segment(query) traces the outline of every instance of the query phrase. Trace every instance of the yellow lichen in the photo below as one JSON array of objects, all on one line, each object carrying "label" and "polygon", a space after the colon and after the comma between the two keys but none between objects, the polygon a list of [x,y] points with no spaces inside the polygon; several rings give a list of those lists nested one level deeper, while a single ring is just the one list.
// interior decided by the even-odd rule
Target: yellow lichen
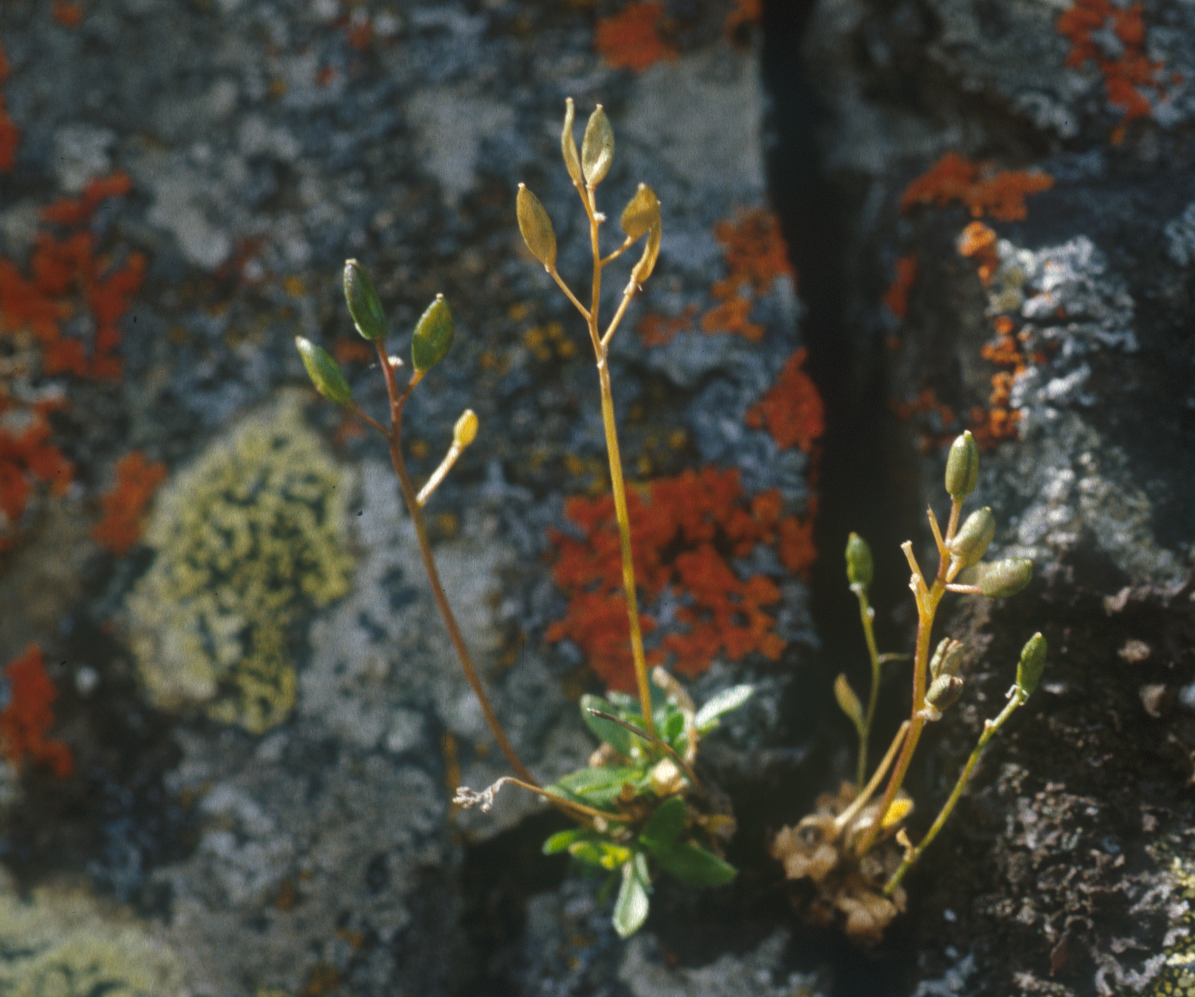
[{"label": "yellow lichen", "polygon": [[162,489],[144,539],[158,555],[127,600],[132,644],[146,692],[155,705],[169,709],[204,703],[210,717],[259,733],[284,720],[294,704],[297,684],[287,648],[290,624],[304,607],[324,605],[349,591],[352,563],[347,540],[347,501],[352,482],[324,451],[318,437],[304,425],[298,395],[288,394],[266,412],[244,420],[230,437],[216,443]]}]

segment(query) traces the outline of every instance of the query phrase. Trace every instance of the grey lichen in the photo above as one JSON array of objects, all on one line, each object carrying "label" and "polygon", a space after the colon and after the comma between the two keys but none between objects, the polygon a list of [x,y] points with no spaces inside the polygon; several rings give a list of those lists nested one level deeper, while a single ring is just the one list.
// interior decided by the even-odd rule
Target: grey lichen
[{"label": "grey lichen", "polygon": [[158,555],[127,600],[131,642],[147,695],[155,705],[169,709],[204,703],[211,718],[260,733],[282,721],[294,706],[297,682],[288,651],[289,627],[303,608],[325,605],[349,591],[353,561],[348,544],[346,505],[353,479],[327,456],[318,437],[304,425],[298,394],[288,393],[269,409],[244,420],[231,436],[214,444],[189,467],[179,472],[160,494],[144,540]]}]

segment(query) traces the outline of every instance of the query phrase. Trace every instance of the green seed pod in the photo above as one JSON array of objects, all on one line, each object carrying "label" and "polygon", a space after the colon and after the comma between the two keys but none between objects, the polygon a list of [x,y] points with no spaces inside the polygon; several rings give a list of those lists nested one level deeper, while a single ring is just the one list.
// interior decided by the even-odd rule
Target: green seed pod
[{"label": "green seed pod", "polygon": [[655,267],[659,254],[661,238],[661,225],[658,220],[649,230],[644,250],[640,260],[632,270],[631,276],[635,283],[641,285],[649,278]]},{"label": "green seed pod", "polygon": [[979,563],[994,537],[995,521],[989,506],[971,513],[948,545],[949,552],[964,566],[971,566]]},{"label": "green seed pod", "polygon": [[455,425],[453,434],[454,444],[462,449],[469,446],[475,440],[479,426],[479,419],[471,409],[466,409],[458,419]]},{"label": "green seed pod", "polygon": [[659,201],[654,191],[646,184],[640,183],[636,193],[624,209],[620,222],[622,229],[630,239],[636,240],[649,231],[654,226],[659,226],[661,221]]},{"label": "green seed pod", "polygon": [[569,175],[573,182],[578,184],[583,182],[583,175],[579,156],[573,133],[574,115],[575,111],[573,98],[566,98],[566,112],[561,140],[563,158]]},{"label": "green seed pod", "polygon": [[446,355],[452,345],[454,334],[454,326],[452,316],[442,294],[437,294],[435,301],[426,309],[416,325],[411,347],[413,364],[416,371],[422,373],[439,363]]},{"label": "green seed pod", "polygon": [[1039,631],[1025,644],[1020,657],[1017,670],[1016,685],[1022,689],[1026,695],[1032,694],[1038,686],[1043,671],[1048,648],[1047,641]]},{"label": "green seed pod", "polygon": [[840,708],[858,729],[862,729],[865,719],[863,707],[844,674],[839,674],[834,684],[834,691],[837,702]]},{"label": "green seed pod", "polygon": [[977,484],[979,455],[978,448],[970,431],[966,431],[953,442],[949,452],[945,476],[946,491],[954,498],[961,499],[973,492]]},{"label": "green seed pod", "polygon": [[600,103],[588,120],[581,147],[581,161],[584,177],[588,186],[595,187],[605,178],[612,164],[614,149],[614,135],[607,117]]},{"label": "green seed pod", "polygon": [[1031,580],[1033,572],[1033,562],[1027,559],[1014,557],[986,564],[978,565],[979,571],[978,584],[983,595],[993,598],[1007,598],[1021,591]]},{"label": "green seed pod", "polygon": [[295,342],[309,376],[317,391],[327,399],[341,406],[347,405],[352,401],[351,389],[341,369],[334,359],[325,350],[301,336],[296,338]]},{"label": "green seed pod", "polygon": [[955,703],[961,696],[965,682],[959,677],[952,675],[942,675],[931,683],[930,687],[926,694],[926,703],[939,712],[944,710]]},{"label": "green seed pod", "polygon": [[961,665],[964,646],[961,642],[950,638],[944,638],[937,647],[929,665],[931,679],[936,680],[941,677],[956,675]]},{"label": "green seed pod", "polygon": [[871,584],[873,577],[873,564],[871,551],[866,541],[853,531],[849,536],[845,552],[848,582],[853,590],[857,585],[865,589]]},{"label": "green seed pod", "polygon": [[519,183],[516,204],[517,219],[520,231],[531,254],[549,271],[554,266],[557,248],[552,222],[541,202],[524,184]]},{"label": "green seed pod", "polygon": [[351,259],[345,262],[343,278],[344,293],[350,314],[359,333],[365,339],[371,341],[379,340],[385,337],[387,330],[387,323],[385,314],[368,273],[355,260]]}]

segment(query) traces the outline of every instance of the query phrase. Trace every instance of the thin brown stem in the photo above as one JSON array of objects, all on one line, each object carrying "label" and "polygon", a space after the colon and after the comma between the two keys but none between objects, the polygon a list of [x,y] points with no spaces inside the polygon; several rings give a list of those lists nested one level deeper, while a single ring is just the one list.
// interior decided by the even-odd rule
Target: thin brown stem
[{"label": "thin brown stem", "polygon": [[590,714],[613,722],[623,727],[632,733],[660,747],[675,760],[698,791],[704,793],[704,790],[693,769],[671,746],[657,737],[638,728],[624,720],[606,712],[594,709],[587,709]]}]

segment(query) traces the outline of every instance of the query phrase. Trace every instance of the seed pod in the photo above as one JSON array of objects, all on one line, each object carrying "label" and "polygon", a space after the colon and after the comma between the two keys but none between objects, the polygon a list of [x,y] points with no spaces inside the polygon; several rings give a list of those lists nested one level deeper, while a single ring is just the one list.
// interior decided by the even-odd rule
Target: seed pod
[{"label": "seed pod", "polygon": [[575,111],[573,98],[566,98],[566,112],[561,139],[562,153],[566,168],[573,182],[578,184],[583,182],[583,177],[580,159],[573,134],[574,115]]},{"label": "seed pod", "polygon": [[853,590],[857,585],[865,589],[871,584],[873,577],[873,564],[871,551],[865,540],[856,533],[852,532],[849,536],[845,552],[848,582]]},{"label": "seed pod", "polygon": [[379,340],[385,337],[387,330],[387,323],[384,311],[369,276],[356,260],[351,259],[345,262],[343,278],[344,292],[349,312],[360,335],[365,339],[371,341]]},{"label": "seed pod", "polygon": [[926,694],[926,702],[936,710],[940,712],[952,705],[960,698],[964,685],[964,680],[954,675],[943,675],[932,682]]},{"label": "seed pod", "polygon": [[950,638],[944,638],[938,645],[930,662],[929,668],[931,679],[936,680],[943,676],[955,676],[961,667],[964,645],[960,642]]},{"label": "seed pod", "polygon": [[660,249],[661,233],[661,226],[658,220],[649,230],[643,254],[640,260],[632,270],[631,276],[635,283],[641,285],[648,279],[655,267]]},{"label": "seed pod", "polygon": [[588,186],[595,187],[605,178],[611,166],[614,152],[614,135],[607,117],[600,103],[588,120],[581,147],[581,161],[584,178]]},{"label": "seed pod", "polygon": [[1022,590],[1032,578],[1033,564],[1029,559],[1014,557],[986,564],[978,565],[979,571],[978,584],[983,594],[991,598],[1007,598]]},{"label": "seed pod", "polygon": [[948,545],[949,552],[965,566],[978,565],[994,536],[995,522],[989,506],[971,513]]},{"label": "seed pod", "polygon": [[1039,631],[1033,635],[1023,648],[1017,670],[1016,685],[1022,689],[1026,695],[1032,694],[1038,686],[1044,667],[1048,647],[1046,640]]},{"label": "seed pod", "polygon": [[954,498],[960,499],[970,494],[977,486],[979,456],[978,447],[970,431],[965,431],[953,443],[949,452],[945,476],[946,491]]},{"label": "seed pod", "polygon": [[520,231],[531,254],[549,271],[554,266],[557,249],[556,240],[551,220],[540,201],[524,184],[519,183],[516,204],[517,219]]},{"label": "seed pod", "polygon": [[419,373],[423,373],[441,361],[450,349],[454,336],[454,326],[452,316],[442,294],[437,294],[436,298],[419,319],[414,332],[411,349],[414,368]]},{"label": "seed pod", "polygon": [[636,240],[649,231],[653,225],[660,225],[660,204],[654,191],[647,184],[640,183],[636,193],[628,203],[622,214],[620,222],[622,229],[630,239]]},{"label": "seed pod", "polygon": [[834,684],[834,691],[837,702],[841,709],[857,728],[862,729],[865,719],[862,704],[853,690],[844,674],[839,674]]},{"label": "seed pod", "polygon": [[338,405],[344,406],[352,402],[351,389],[341,369],[334,359],[325,350],[301,336],[296,338],[295,342],[309,376],[317,391],[324,397]]},{"label": "seed pod", "polygon": [[470,409],[466,409],[458,419],[455,425],[453,434],[454,444],[462,449],[469,446],[475,440],[479,426],[478,416]]}]

